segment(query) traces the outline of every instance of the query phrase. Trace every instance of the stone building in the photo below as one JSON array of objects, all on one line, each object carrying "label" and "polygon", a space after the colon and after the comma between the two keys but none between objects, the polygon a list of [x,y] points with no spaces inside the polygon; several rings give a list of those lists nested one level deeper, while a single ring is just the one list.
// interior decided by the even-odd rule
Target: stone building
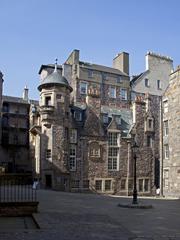
[{"label": "stone building", "polygon": [[163,114],[162,125],[162,149],[161,147],[162,153],[162,184],[163,194],[166,196],[180,196],[180,97],[179,99],[180,93],[180,66],[170,75],[170,80],[169,85],[166,90],[164,94],[162,103],[163,109],[162,116]]},{"label": "stone building", "polygon": [[[143,153],[145,159],[151,159],[152,173],[154,172],[154,176],[151,177],[155,179],[151,182],[151,186],[154,186],[154,189],[161,187],[162,190],[160,179],[162,179],[162,156],[161,152],[162,138],[162,96],[168,86],[169,82],[169,77],[173,69],[173,60],[169,57],[160,55],[149,51],[146,55],[146,70],[138,75],[132,77],[131,82],[131,96],[132,102],[138,95],[146,104],[146,108],[147,122],[153,126],[153,129],[150,131],[145,128],[143,133],[141,132],[140,138],[145,137],[144,141],[140,148],[140,152]],[[148,144],[150,148],[147,152],[147,149]]]},{"label": "stone building", "polygon": [[149,52],[146,57],[146,71],[130,79],[129,72],[129,54],[124,52],[117,55],[113,61],[113,67],[109,67],[85,62],[81,60],[79,50],[74,50],[63,65],[51,64],[41,66],[39,71],[40,81],[38,88],[40,95],[39,102],[28,99],[28,89],[24,90],[23,98],[18,98],[6,96],[2,96],[2,121],[1,132],[2,140],[0,148],[1,164],[8,171],[32,171],[34,176],[40,178],[42,187],[66,191],[91,191],[123,195],[128,195],[132,193],[133,183],[133,157],[132,146],[135,138],[139,147],[137,155],[137,189],[139,195],[152,195],[159,186],[161,153],[160,146],[165,146],[165,141],[162,145],[162,124],[161,97],[168,84],[168,77],[172,69],[172,59]]},{"label": "stone building", "polygon": [[79,61],[79,50],[74,50],[70,55],[63,65],[42,65],[39,72],[40,76],[40,84],[38,88],[40,92],[40,105],[31,111],[31,149],[33,161],[35,164],[35,171],[41,178],[42,186],[67,191],[91,191],[127,195],[132,192],[133,180],[133,160],[131,148],[134,136],[132,132],[136,133],[139,144],[139,154],[137,159],[138,191],[140,195],[149,195],[154,194],[156,182],[159,176],[156,172],[156,161],[159,160],[159,111],[155,108],[159,103],[159,97],[154,97],[147,95],[143,98],[137,98],[131,108],[130,93],[129,58],[127,53],[118,54],[114,60],[112,68],[100,65]]},{"label": "stone building", "polygon": [[[10,173],[20,173],[24,172],[28,173],[32,172],[32,164],[29,157],[29,110],[30,106],[33,101],[28,99],[28,90],[25,86],[23,93],[23,98],[2,95],[2,90],[1,93],[1,98],[0,96],[1,104],[1,124],[0,131],[1,135],[0,154],[0,171]],[[2,80],[1,82],[1,91],[2,89]]]}]

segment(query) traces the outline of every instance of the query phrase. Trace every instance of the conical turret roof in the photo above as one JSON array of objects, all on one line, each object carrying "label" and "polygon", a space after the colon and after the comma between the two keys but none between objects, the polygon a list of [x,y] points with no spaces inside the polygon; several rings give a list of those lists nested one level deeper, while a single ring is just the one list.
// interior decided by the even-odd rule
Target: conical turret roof
[{"label": "conical turret roof", "polygon": [[71,86],[69,84],[66,78],[59,74],[56,68],[55,69],[53,73],[49,75],[41,81],[39,87],[38,85],[38,89],[40,92],[42,88],[47,86],[50,85],[48,86],[53,85],[58,85],[67,87],[71,91],[73,90]]}]

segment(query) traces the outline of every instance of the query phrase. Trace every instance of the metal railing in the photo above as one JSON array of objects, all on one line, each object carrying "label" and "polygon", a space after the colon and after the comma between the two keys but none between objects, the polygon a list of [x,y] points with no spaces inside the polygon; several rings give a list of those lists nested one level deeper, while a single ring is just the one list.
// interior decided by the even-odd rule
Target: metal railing
[{"label": "metal railing", "polygon": [[33,184],[32,177],[31,175],[19,174],[2,174],[4,175],[0,175],[0,203],[17,202],[36,202],[37,200],[37,196],[36,189],[33,189]]}]

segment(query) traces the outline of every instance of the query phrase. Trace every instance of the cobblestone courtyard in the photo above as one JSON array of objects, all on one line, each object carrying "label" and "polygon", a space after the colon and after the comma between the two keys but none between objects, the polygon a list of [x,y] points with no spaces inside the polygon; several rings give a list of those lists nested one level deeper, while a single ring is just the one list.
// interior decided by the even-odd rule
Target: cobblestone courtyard
[{"label": "cobblestone courtyard", "polygon": [[130,198],[113,197],[91,194],[78,194],[50,191],[42,190],[38,190],[38,196],[40,203],[39,208],[39,212],[34,216],[40,227],[40,229],[21,229],[17,227],[17,229],[11,228],[7,229],[0,226],[0,240],[49,240],[47,239],[55,240],[72,240],[76,239],[85,240],[95,239],[99,240],[114,239],[157,239],[155,240],[162,239],[180,239],[180,200],[150,199],[140,199],[141,202],[147,204],[153,204],[153,209],[128,209],[117,207],[118,203],[131,202]]}]

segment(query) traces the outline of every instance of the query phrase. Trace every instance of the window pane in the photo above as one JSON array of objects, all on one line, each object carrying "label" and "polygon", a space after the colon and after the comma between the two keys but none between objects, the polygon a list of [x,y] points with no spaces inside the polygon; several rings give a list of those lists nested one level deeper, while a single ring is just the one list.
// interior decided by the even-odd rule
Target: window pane
[{"label": "window pane", "polygon": [[108,141],[109,145],[117,146],[118,144],[117,139],[118,141],[118,133],[114,133],[110,132],[108,134]]},{"label": "window pane", "polygon": [[77,141],[77,130],[75,129],[70,129],[70,142],[72,143],[76,143]]},{"label": "window pane", "polygon": [[149,191],[149,179],[145,179],[144,184],[144,191],[147,192]]},{"label": "window pane", "polygon": [[110,87],[109,88],[109,97],[112,98],[116,98],[116,88],[112,86]]},{"label": "window pane", "polygon": [[139,179],[139,192],[143,192],[143,179]]},{"label": "window pane", "polygon": [[164,121],[164,136],[167,136],[168,134],[168,121]]},{"label": "window pane", "polygon": [[123,100],[127,100],[127,89],[121,89],[120,92],[120,99]]},{"label": "window pane", "polygon": [[111,180],[105,180],[105,191],[110,191],[111,189]]},{"label": "window pane", "polygon": [[102,180],[96,180],[95,185],[95,189],[101,191],[102,191]]},{"label": "window pane", "polygon": [[51,98],[52,97],[49,96],[45,97],[45,104],[46,106],[50,106],[51,104]]},{"label": "window pane", "polygon": [[81,82],[80,85],[80,94],[87,94],[87,83],[85,82]]},{"label": "window pane", "polygon": [[145,81],[145,86],[148,87],[149,87],[149,79],[146,78]]},{"label": "window pane", "polygon": [[121,190],[125,190],[126,188],[126,179],[122,179],[121,182]]}]

